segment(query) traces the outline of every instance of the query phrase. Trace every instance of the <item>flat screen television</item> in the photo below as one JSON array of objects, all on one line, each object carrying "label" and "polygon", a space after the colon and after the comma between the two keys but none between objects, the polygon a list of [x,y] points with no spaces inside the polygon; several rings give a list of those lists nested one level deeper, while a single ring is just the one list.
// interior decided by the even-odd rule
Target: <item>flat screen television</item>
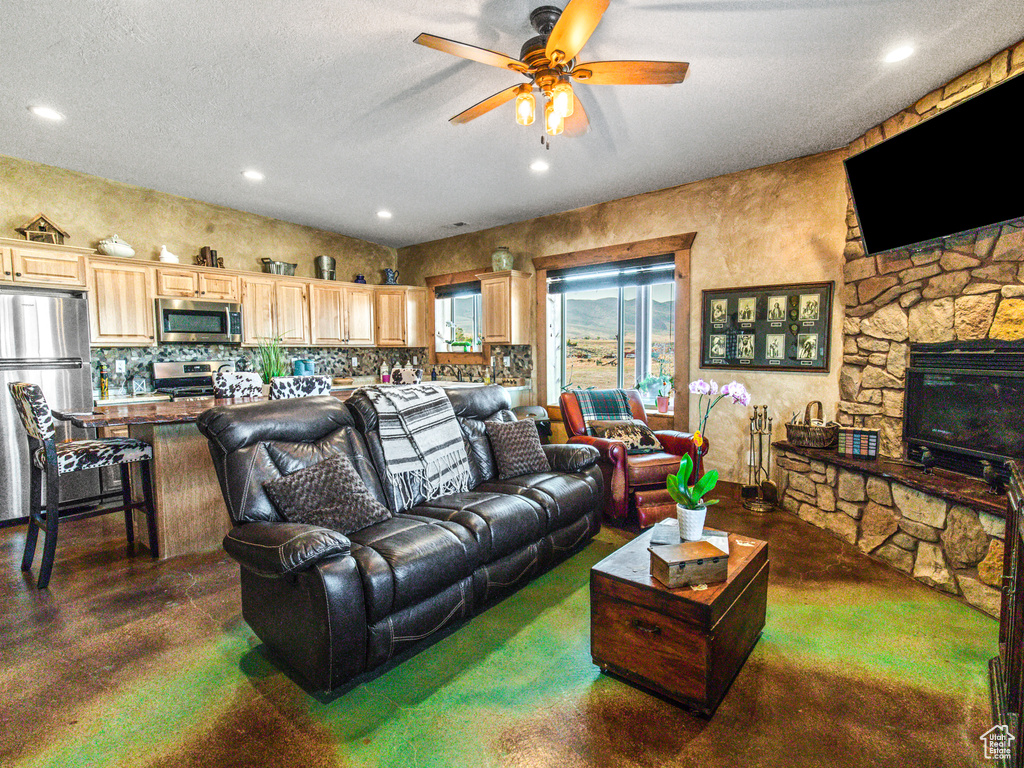
[{"label": "flat screen television", "polygon": [[924,244],[965,231],[1024,217],[1024,196],[1019,189],[1020,179],[1024,177],[1024,143],[1018,121],[1024,100],[1024,75],[1015,76],[844,161],[866,252],[877,253]]}]

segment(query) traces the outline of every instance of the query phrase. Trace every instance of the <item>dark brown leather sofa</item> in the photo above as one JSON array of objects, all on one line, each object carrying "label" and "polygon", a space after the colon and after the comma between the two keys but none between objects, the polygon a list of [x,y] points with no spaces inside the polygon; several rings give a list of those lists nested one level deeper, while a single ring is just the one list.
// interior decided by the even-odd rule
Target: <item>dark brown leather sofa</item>
[{"label": "dark brown leather sofa", "polygon": [[236,525],[223,541],[226,551],[241,564],[242,615],[259,638],[316,688],[328,691],[382,664],[405,649],[519,587],[590,539],[599,530],[604,488],[596,450],[588,446],[552,445],[544,447],[553,470],[498,482],[483,424],[485,420],[513,420],[507,392],[497,386],[450,390],[448,394],[461,425],[471,466],[470,491],[421,502],[405,512],[346,536],[327,529],[283,522],[262,488],[263,483],[341,452],[349,457],[376,498],[394,510],[393,491],[388,487],[375,413],[366,396],[357,392],[344,404],[330,396],[218,406],[201,415],[197,426],[207,438],[228,510]]}]

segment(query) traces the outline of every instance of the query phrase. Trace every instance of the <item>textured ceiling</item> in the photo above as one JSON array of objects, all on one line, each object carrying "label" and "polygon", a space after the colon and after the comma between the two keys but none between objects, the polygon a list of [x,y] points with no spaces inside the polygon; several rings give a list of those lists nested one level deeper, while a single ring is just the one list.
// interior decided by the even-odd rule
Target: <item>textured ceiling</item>
[{"label": "textured ceiling", "polygon": [[[539,0],[388,0],[190,0],[187,4],[160,0],[4,0],[0,43],[0,152],[396,246],[418,243],[839,147],[915,99],[1024,36],[1024,3],[990,0],[614,0],[580,60],[635,58],[689,61],[690,77],[679,86],[578,86],[593,127],[583,138],[556,137],[544,152],[540,122],[527,129],[515,124],[511,103],[463,126],[451,126],[447,118],[519,80],[516,75],[412,44],[423,31],[515,55],[532,32],[527,17]],[[49,124],[26,111],[29,104],[48,104],[68,116],[62,123]],[[916,55],[895,65],[881,62],[886,51],[905,42],[917,47]],[[267,174],[262,184],[247,182],[239,173],[250,166]],[[545,175],[529,171],[530,162],[543,156],[552,166]],[[395,213],[389,221],[374,215],[381,207]]]}]

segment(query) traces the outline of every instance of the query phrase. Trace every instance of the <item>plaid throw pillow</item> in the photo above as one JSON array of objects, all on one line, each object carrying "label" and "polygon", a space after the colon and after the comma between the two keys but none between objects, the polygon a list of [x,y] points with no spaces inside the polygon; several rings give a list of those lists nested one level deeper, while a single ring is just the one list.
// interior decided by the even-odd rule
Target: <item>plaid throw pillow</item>
[{"label": "plaid throw pillow", "polygon": [[656,436],[645,422],[635,419],[624,420],[597,420],[589,423],[594,437],[624,442],[629,455],[643,454],[661,451],[662,446]]},{"label": "plaid throw pillow", "polygon": [[484,424],[497,467],[499,481],[531,473],[550,471],[551,467],[541,445],[536,424],[532,419],[525,419],[520,421],[506,422],[489,421]]},{"label": "plaid throw pillow", "polygon": [[623,390],[615,389],[613,390],[580,390],[574,392],[577,399],[587,432],[592,435],[591,425],[594,420],[621,420],[633,418],[628,399]]},{"label": "plaid throw pillow", "polygon": [[373,496],[347,457],[340,454],[334,457],[314,464],[291,474],[267,483],[263,487],[280,514],[289,522],[319,526],[348,534],[392,517],[392,513]]}]

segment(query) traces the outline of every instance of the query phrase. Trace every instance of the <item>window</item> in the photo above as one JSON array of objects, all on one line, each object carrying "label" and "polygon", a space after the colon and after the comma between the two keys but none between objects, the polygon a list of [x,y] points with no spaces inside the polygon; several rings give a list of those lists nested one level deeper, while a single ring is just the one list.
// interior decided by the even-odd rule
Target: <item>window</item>
[{"label": "window", "polygon": [[560,351],[562,388],[639,388],[645,401],[653,404],[661,386],[674,376],[675,336],[675,286],[671,256],[640,262],[553,272],[549,274],[548,289],[560,303],[559,311],[553,314],[560,319],[560,328],[552,330],[561,338],[552,347]]},{"label": "window", "polygon": [[482,299],[479,283],[474,286],[465,284],[435,289],[435,351],[440,352],[478,352],[482,350]]}]

